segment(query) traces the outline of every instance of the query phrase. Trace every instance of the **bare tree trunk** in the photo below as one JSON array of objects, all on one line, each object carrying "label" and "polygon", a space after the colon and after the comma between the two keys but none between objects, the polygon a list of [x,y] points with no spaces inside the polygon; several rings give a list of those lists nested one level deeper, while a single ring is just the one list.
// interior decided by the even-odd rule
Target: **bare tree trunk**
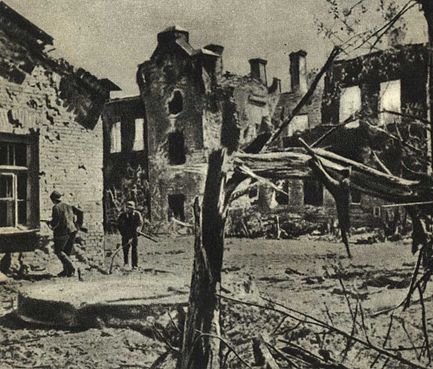
[{"label": "bare tree trunk", "polygon": [[224,231],[226,216],[223,205],[226,175],[224,167],[226,154],[224,149],[210,153],[203,205],[203,218],[201,222],[199,202],[197,197],[194,205],[195,225],[194,266],[189,301],[189,309],[185,325],[182,353],[178,363],[178,369],[220,369],[220,340],[215,336],[220,336],[219,317],[219,300],[217,296],[220,286],[224,244]]},{"label": "bare tree trunk", "polygon": [[427,73],[428,77],[427,86],[428,84],[427,95],[428,115],[428,119],[430,122],[430,147],[428,151],[430,155],[431,163],[431,167],[428,172],[433,172],[433,106],[433,2],[430,0],[418,0],[422,7],[427,24],[428,30],[428,71]]}]

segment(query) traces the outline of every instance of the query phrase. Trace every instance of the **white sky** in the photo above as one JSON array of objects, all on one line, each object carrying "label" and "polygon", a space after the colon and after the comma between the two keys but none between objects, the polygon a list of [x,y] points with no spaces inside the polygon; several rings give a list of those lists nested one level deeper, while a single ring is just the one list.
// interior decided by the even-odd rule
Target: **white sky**
[{"label": "white sky", "polygon": [[[320,66],[332,48],[331,42],[318,35],[314,17],[330,21],[325,0],[120,0],[3,0],[10,6],[55,38],[56,55],[64,57],[73,64],[85,68],[97,76],[109,78],[123,89],[122,95],[138,94],[135,78],[137,65],[148,59],[156,46],[156,34],[170,25],[176,24],[190,31],[190,43],[197,48],[210,43],[224,45],[224,70],[247,75],[249,71],[248,58],[261,57],[268,60],[267,73],[269,82],[274,76],[282,79],[283,91],[288,90],[288,53],[302,49],[308,52],[308,68],[316,68]],[[426,37],[424,21],[415,7],[408,18],[408,36],[405,41],[424,41]]]}]

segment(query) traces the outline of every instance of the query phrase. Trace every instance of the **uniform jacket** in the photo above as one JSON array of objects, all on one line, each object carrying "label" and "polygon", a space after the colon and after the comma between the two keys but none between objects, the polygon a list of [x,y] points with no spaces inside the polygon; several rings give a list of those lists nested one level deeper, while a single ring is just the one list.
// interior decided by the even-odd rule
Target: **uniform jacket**
[{"label": "uniform jacket", "polygon": [[118,219],[118,227],[120,234],[124,237],[133,237],[137,236],[137,228],[141,226],[143,222],[141,214],[137,211],[135,209],[132,213],[122,212]]},{"label": "uniform jacket", "polygon": [[75,224],[77,214],[74,207],[62,202],[59,202],[53,206],[52,211],[52,219],[50,225],[53,230],[54,238],[64,236],[72,233],[78,230]]}]

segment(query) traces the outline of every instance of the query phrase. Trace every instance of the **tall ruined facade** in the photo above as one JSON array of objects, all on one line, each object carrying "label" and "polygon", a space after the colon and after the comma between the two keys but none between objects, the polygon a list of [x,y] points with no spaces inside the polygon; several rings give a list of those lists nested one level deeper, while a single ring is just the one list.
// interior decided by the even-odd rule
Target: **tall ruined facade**
[{"label": "tall ruined facade", "polygon": [[147,136],[147,128],[144,104],[140,96],[113,99],[106,103],[102,116],[104,135],[104,208],[105,230],[114,233],[117,229],[117,218],[126,201],[131,200],[135,201],[137,209],[145,216],[149,216],[149,198]]},{"label": "tall ruined facade", "polygon": [[0,48],[2,56],[0,60],[0,235],[11,234],[39,228],[41,236],[47,236],[52,233],[41,219],[50,219],[52,205],[49,196],[53,189],[63,193],[65,201],[82,208],[85,213],[85,221],[89,231],[85,240],[90,253],[100,254],[102,250],[103,227],[102,126],[98,121],[104,104],[109,98],[110,90],[118,89],[111,81],[97,78],[84,70],[75,68],[63,60],[55,60],[45,50],[54,42],[51,37],[5,4],[0,2]]},{"label": "tall ruined facade", "polygon": [[251,59],[251,76],[242,77],[228,73],[223,73],[222,46],[212,44],[200,49],[194,49],[189,42],[189,32],[175,26],[169,28],[158,34],[158,44],[150,59],[139,67],[137,78],[145,108],[147,127],[148,160],[150,193],[150,209],[152,221],[166,221],[174,217],[181,221],[190,221],[192,217],[192,204],[195,197],[203,194],[209,152],[214,148],[223,146],[233,151],[250,141],[260,129],[267,129],[279,94],[279,84],[277,80],[268,88],[266,76],[266,61],[261,59]]}]

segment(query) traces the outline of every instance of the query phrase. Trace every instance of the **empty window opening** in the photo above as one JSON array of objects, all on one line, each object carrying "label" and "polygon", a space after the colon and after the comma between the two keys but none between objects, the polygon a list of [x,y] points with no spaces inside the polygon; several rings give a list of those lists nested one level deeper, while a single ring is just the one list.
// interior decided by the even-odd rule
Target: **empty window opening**
[{"label": "empty window opening", "polygon": [[323,205],[323,185],[318,181],[314,179],[310,178],[304,180],[303,184],[304,194],[304,205],[321,206]]},{"label": "empty window opening", "polygon": [[0,142],[0,227],[16,227],[20,224],[25,225],[27,222],[27,190],[28,186],[27,163],[27,145],[19,143]]},{"label": "empty window opening", "polygon": [[377,218],[381,217],[381,207],[379,206],[374,206],[373,209],[373,216]]},{"label": "empty window opening", "polygon": [[[342,89],[340,97],[339,119],[341,123],[346,120],[352,116],[360,112],[361,108],[361,90],[359,86],[353,86]],[[353,122],[354,125],[357,121]]]},{"label": "empty window opening", "polygon": [[379,121],[381,125],[391,124],[400,119],[396,114],[386,112],[401,113],[401,85],[400,80],[394,80],[380,83],[379,106]]},{"label": "empty window opening", "polygon": [[174,216],[174,218],[183,222],[185,221],[184,205],[185,201],[185,195],[181,194],[171,194],[173,195],[168,195],[168,200],[169,210],[168,219],[171,220]]},{"label": "empty window opening", "polygon": [[275,198],[276,202],[280,205],[288,205],[289,202],[288,189],[289,188],[288,181],[284,180],[280,181],[278,181],[276,185],[282,191],[276,191]]},{"label": "empty window opening", "polygon": [[250,189],[248,195],[250,199],[256,199],[258,196],[258,188],[256,184],[255,186]]},{"label": "empty window opening", "polygon": [[183,98],[181,92],[177,90],[176,89],[173,93],[171,100],[168,102],[168,106],[169,114],[172,115],[176,115],[183,111]]},{"label": "empty window opening", "polygon": [[169,163],[172,165],[180,165],[185,163],[186,159],[185,146],[184,137],[183,133],[179,131],[176,131],[169,134],[168,139],[168,149]]},{"label": "empty window opening", "polygon": [[136,119],[135,120],[135,133],[133,145],[133,151],[139,151],[144,150],[144,119],[142,118],[138,118]]},{"label": "empty window opening", "polygon": [[360,204],[361,202],[361,192],[356,190],[351,190],[351,200],[352,204]]},{"label": "empty window opening", "polygon": [[110,144],[110,152],[112,153],[116,153],[121,152],[121,123],[117,122],[112,125],[110,139],[111,139]]}]

